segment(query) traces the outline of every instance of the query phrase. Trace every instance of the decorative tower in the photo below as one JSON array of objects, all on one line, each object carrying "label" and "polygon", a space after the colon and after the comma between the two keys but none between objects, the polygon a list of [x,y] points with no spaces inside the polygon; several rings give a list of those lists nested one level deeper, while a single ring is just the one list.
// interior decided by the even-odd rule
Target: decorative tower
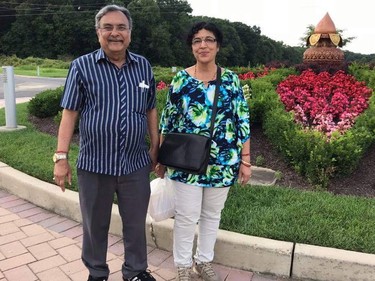
[{"label": "decorative tower", "polygon": [[314,31],[307,39],[306,46],[310,47],[303,53],[303,62],[307,64],[313,63],[324,64],[339,64],[343,63],[344,59],[344,55],[343,51],[338,48],[342,46],[342,40],[341,36],[337,32],[335,25],[327,12],[326,14],[317,25]]}]

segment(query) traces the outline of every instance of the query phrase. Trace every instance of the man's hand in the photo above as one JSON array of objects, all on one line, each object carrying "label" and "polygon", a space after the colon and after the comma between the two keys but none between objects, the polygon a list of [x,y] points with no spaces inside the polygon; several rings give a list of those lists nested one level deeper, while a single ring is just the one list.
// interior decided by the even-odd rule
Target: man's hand
[{"label": "man's hand", "polygon": [[54,178],[53,178],[56,184],[60,187],[63,192],[65,192],[65,182],[67,181],[70,186],[71,184],[72,174],[70,165],[67,159],[63,159],[65,160],[59,160],[59,161],[55,163],[54,172]]}]

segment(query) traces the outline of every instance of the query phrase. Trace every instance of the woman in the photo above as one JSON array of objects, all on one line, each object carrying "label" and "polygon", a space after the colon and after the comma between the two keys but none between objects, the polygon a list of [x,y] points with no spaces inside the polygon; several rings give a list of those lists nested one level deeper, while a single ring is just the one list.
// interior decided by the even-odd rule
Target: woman
[{"label": "woman", "polygon": [[[205,175],[195,175],[176,170],[168,169],[167,176],[171,179],[176,191],[175,195],[176,205],[174,227],[174,243],[173,248],[174,262],[177,268],[177,281],[190,281],[190,272],[191,266],[205,281],[216,281],[220,280],[218,276],[213,269],[211,263],[214,257],[214,248],[221,217],[221,212],[224,206],[229,189],[238,179],[241,184],[247,183],[251,176],[250,153],[250,136],[249,109],[241,88],[238,76],[228,69],[221,69],[221,83],[216,116],[209,165]],[[212,103],[214,98],[217,69],[216,58],[223,40],[223,34],[213,23],[199,22],[192,27],[186,39],[196,60],[195,64],[177,73],[171,84],[166,104],[160,119],[160,131],[162,136],[170,132],[194,133],[207,135],[209,131]],[[195,230],[197,222],[199,227],[198,232],[197,248],[193,259],[192,255]],[[165,166],[158,164],[156,170],[158,176],[163,177],[166,170]]]}]

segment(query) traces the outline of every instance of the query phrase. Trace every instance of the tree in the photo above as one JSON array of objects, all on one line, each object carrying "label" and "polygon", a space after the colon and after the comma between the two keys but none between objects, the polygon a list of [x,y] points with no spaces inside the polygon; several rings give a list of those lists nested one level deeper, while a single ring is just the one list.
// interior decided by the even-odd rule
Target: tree
[{"label": "tree", "polygon": [[54,23],[56,27],[54,37],[55,45],[57,50],[56,53],[56,57],[61,56],[65,56],[76,57],[92,51],[100,47],[99,45],[95,30],[95,23],[94,18],[97,11],[88,9],[88,7],[75,7],[71,5],[67,5],[60,8],[59,12],[54,15]]},{"label": "tree", "polygon": [[2,37],[2,44],[4,53],[9,54],[15,54],[20,57],[34,56],[44,58],[57,58],[58,56],[67,55],[75,56],[92,49],[93,45],[97,45],[97,41],[94,26],[94,20],[95,10],[90,11],[87,7],[83,10],[77,9],[70,3],[64,5],[57,3],[61,1],[49,1],[33,3],[37,1],[26,1],[16,7],[16,20],[12,25],[9,31]]},{"label": "tree", "polygon": [[[188,65],[192,59],[191,51],[191,47],[186,45],[186,34],[191,25],[192,21],[192,17],[189,15],[192,13],[192,9],[186,0],[157,0],[158,5],[160,10],[161,21],[163,22],[166,29],[169,34],[169,43],[168,48],[171,49],[174,57],[174,61],[170,61],[168,66],[183,66]],[[169,62],[166,61],[162,63],[164,65]]]},{"label": "tree", "polygon": [[243,51],[243,60],[241,64],[239,65],[256,65],[256,59],[255,59],[257,51],[258,45],[258,43],[261,38],[260,32],[260,28],[255,26],[251,27],[248,26],[240,22],[235,22],[232,24],[236,31],[240,39]]},{"label": "tree", "polygon": [[218,55],[218,60],[222,65],[231,66],[238,66],[243,65],[244,57],[244,50],[242,42],[241,44],[241,39],[238,34],[236,30],[228,21],[220,20],[216,20],[216,23],[222,31],[224,36],[224,40],[223,44],[220,48]]},{"label": "tree", "polygon": [[35,31],[33,27],[35,19],[38,15],[37,13],[38,11],[36,8],[32,9],[31,3],[23,3],[16,7],[16,21],[12,25],[10,30],[3,36],[2,41],[3,49],[6,54],[12,54],[12,51],[16,45],[18,51],[16,54],[22,57],[31,56],[32,54],[38,46],[34,36],[33,36]]},{"label": "tree", "polygon": [[[152,40],[154,36],[153,35],[153,29],[160,24],[160,12],[159,8],[154,0],[133,0],[128,6],[132,16],[133,21],[132,38],[131,46],[130,47],[134,52],[139,53],[147,57],[151,61],[153,61],[157,51],[153,50]],[[159,27],[159,31],[163,30]]]},{"label": "tree", "polygon": [[12,2],[8,2],[4,3],[0,3],[0,37],[6,33],[9,28],[10,30],[11,25],[15,20],[16,19],[15,14],[16,16],[16,11],[14,7],[15,6],[10,3]]},{"label": "tree", "polygon": [[[99,47],[94,24],[94,18],[99,9],[109,2],[114,4],[125,5],[130,11],[134,21],[130,50],[143,55],[147,57],[153,65],[170,66],[188,66],[195,62],[190,46],[186,44],[186,38],[187,32],[194,22],[204,20],[216,23],[223,30],[224,41],[218,56],[218,62],[223,65],[230,66],[249,65],[253,66],[275,61],[294,63],[299,63],[302,58],[303,51],[302,47],[291,47],[275,41],[261,34],[261,29],[255,25],[251,27],[242,23],[215,18],[191,16],[192,10],[187,0],[64,0],[10,0],[0,1],[0,53],[7,55],[16,55],[22,58],[30,56],[45,58],[72,58],[92,51]],[[315,28],[309,25],[304,41]],[[354,37],[343,39],[343,44],[349,43]],[[354,55],[350,55],[350,58],[359,59]],[[371,58],[363,58],[367,61]]]},{"label": "tree", "polygon": [[265,37],[261,37],[261,38],[258,43],[258,47],[256,53],[255,62],[257,65],[262,64],[264,64],[271,61],[279,60],[280,58],[276,56],[275,57],[276,52],[276,48],[274,43],[272,43],[269,39]]}]

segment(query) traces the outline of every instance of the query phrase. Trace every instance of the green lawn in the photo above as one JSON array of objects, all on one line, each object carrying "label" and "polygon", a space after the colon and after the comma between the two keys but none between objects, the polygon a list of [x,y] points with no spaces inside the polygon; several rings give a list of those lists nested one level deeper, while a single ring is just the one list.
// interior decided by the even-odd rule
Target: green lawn
[{"label": "green lawn", "polygon": [[68,73],[68,69],[49,68],[45,68],[41,67],[39,68],[35,66],[20,66],[14,68],[14,74],[16,75],[37,76],[44,77],[57,78],[66,77]]}]

